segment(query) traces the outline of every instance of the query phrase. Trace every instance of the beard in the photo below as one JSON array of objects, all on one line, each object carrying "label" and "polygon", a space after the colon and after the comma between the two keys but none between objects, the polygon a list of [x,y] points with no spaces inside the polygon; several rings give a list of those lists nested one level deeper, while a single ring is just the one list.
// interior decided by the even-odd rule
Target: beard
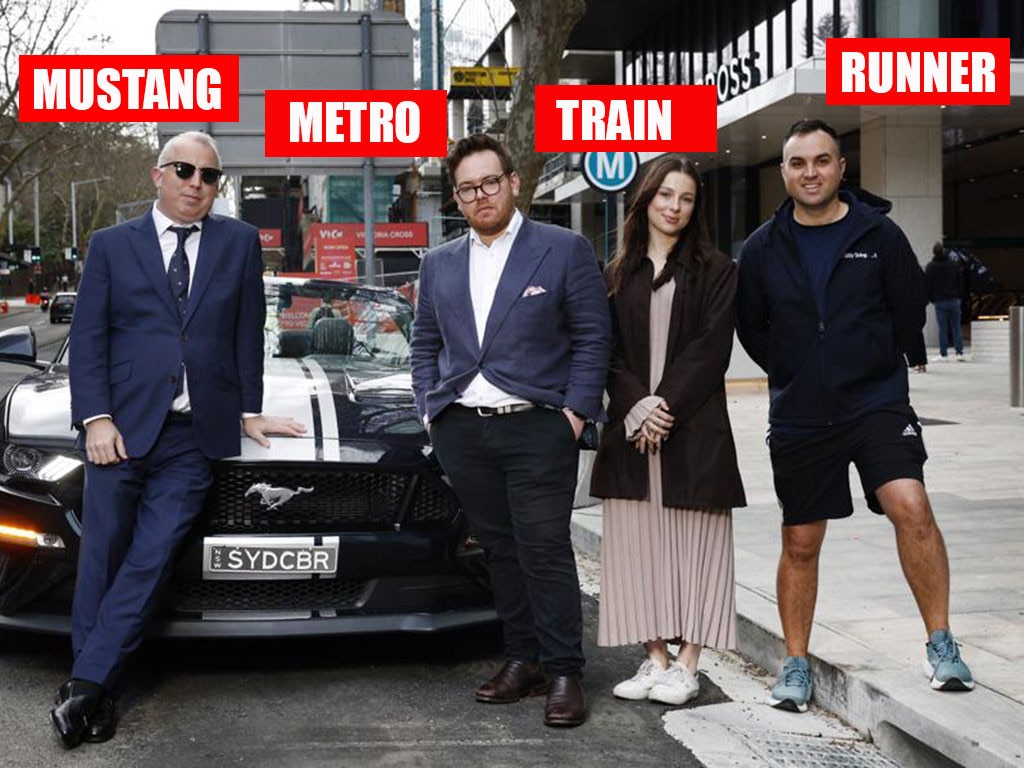
[{"label": "beard", "polygon": [[466,217],[473,229],[482,236],[494,236],[499,234],[507,228],[513,216],[515,208],[512,204],[506,205],[494,205],[484,211],[476,212],[471,216]]}]

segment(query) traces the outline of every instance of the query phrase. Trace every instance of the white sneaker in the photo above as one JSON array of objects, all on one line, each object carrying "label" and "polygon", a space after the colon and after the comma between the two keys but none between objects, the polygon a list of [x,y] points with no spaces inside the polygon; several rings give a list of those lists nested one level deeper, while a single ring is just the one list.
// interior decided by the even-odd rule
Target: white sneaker
[{"label": "white sneaker", "polygon": [[959,362],[965,362],[966,360],[964,353],[960,352],[962,353],[956,353],[956,360]]},{"label": "white sneaker", "polygon": [[646,659],[640,666],[637,672],[633,677],[618,684],[613,688],[613,695],[619,698],[630,700],[642,700],[647,699],[649,693],[653,687],[666,678],[670,671],[672,665],[667,669],[663,668],[658,664],[650,659]]},{"label": "white sneaker", "polygon": [[675,706],[679,706],[696,698],[699,693],[699,684],[696,678],[685,665],[676,662],[671,664],[663,679],[652,687],[647,697],[649,700]]},{"label": "white sneaker", "polygon": [[930,362],[936,363],[941,362],[948,362],[950,357],[942,355],[937,355],[930,358]]}]

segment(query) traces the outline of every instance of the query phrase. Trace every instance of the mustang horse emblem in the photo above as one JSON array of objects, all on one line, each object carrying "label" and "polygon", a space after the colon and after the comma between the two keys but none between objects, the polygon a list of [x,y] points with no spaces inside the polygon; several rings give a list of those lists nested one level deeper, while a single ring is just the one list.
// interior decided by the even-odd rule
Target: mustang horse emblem
[{"label": "mustang horse emblem", "polygon": [[295,496],[302,493],[309,493],[313,492],[314,488],[300,487],[294,490],[282,487],[273,487],[266,483],[255,483],[245,492],[245,498],[255,493],[259,494],[261,498],[260,506],[265,506],[272,510],[291,500]]}]

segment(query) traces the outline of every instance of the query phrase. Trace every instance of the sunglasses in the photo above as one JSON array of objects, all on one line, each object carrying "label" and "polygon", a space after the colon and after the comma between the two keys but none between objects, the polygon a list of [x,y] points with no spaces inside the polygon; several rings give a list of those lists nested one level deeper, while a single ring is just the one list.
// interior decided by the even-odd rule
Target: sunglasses
[{"label": "sunglasses", "polygon": [[[175,173],[181,180],[190,180],[194,175],[197,169],[195,165],[182,161],[172,161],[159,166],[160,169],[170,166],[174,166]],[[199,169],[202,182],[209,185],[215,185],[223,174],[223,170],[216,168],[206,167]]]}]

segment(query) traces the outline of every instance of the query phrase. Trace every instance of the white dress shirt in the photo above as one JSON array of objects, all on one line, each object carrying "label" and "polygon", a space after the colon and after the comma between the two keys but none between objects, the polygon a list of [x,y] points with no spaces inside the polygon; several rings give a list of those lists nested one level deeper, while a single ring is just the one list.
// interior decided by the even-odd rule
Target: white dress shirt
[{"label": "white dress shirt", "polygon": [[[183,226],[164,215],[154,204],[152,213],[162,253],[165,272],[169,271],[170,263],[176,249],[178,241],[177,234],[169,229],[172,226]],[[200,240],[202,233],[203,222],[201,220],[190,224],[199,230],[192,233],[185,241],[185,251],[189,264],[189,291],[193,282],[197,267]],[[182,394],[173,400],[171,410],[177,412],[186,413],[190,411],[190,404],[188,392],[187,377],[182,381]],[[180,375],[184,376],[185,370],[183,365]]]},{"label": "white dress shirt", "polygon": [[[469,268],[470,291],[478,340],[482,346],[487,322],[500,278],[523,220],[522,214],[516,209],[506,230],[488,245],[484,244],[475,230],[470,229]],[[487,380],[478,372],[456,402],[467,407],[485,406],[490,407],[528,403],[529,401],[504,391]]]}]

